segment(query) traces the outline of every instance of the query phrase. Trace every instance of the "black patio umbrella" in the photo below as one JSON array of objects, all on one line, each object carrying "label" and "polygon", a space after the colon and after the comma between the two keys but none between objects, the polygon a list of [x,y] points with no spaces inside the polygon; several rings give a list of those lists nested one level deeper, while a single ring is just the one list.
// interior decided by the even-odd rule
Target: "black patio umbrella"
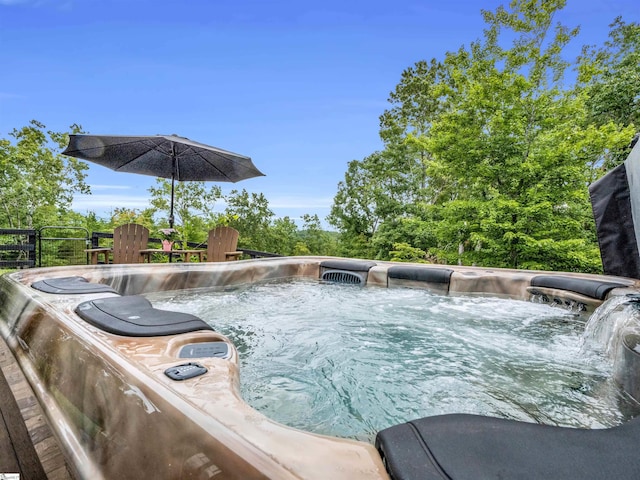
[{"label": "black patio umbrella", "polygon": [[92,135],[70,135],[69,144],[62,154],[93,162],[119,172],[127,172],[166,178],[171,178],[171,207],[169,221],[171,229],[174,223],[174,181],[203,181],[236,182],[241,180],[264,175],[254,165],[249,157],[241,155],[203,144],[175,135],[132,136]]}]

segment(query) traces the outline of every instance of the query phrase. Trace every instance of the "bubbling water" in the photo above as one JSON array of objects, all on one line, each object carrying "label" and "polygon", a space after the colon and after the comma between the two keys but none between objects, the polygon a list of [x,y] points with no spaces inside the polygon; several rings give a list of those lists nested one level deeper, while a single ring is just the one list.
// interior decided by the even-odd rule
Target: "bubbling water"
[{"label": "bubbling water", "polygon": [[592,350],[598,350],[612,362],[616,360],[615,355],[623,336],[622,332],[637,332],[637,325],[640,324],[639,317],[640,298],[635,295],[622,295],[609,298],[593,312],[586,325],[583,337],[583,351]]},{"label": "bubbling water", "polygon": [[235,291],[182,291],[148,295],[156,307],[196,314],[233,341],[240,353],[241,393],[250,405],[267,416],[286,425],[313,432],[370,441],[380,429],[420,417],[449,413],[472,413],[556,425],[593,428],[613,426],[628,420],[632,406],[611,379],[611,364],[599,350],[583,348],[582,336],[586,319],[579,314],[541,304],[491,297],[443,296],[416,289],[363,288],[298,280],[290,282],[258,284]]}]

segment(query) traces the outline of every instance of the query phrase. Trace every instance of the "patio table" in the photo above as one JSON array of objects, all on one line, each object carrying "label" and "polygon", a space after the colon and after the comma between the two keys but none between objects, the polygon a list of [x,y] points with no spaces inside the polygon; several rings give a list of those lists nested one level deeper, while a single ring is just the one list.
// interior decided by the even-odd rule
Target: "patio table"
[{"label": "patio table", "polygon": [[154,254],[159,254],[166,255],[168,258],[174,255],[178,256],[182,256],[184,263],[189,262],[191,256],[197,256],[199,262],[203,262],[206,251],[201,249],[195,250],[178,250],[174,249],[169,251],[161,249],[145,249],[140,251],[140,253],[144,258],[145,263],[151,263],[151,256]]},{"label": "patio table", "polygon": [[91,258],[90,261],[92,265],[98,265],[99,255],[104,255],[104,264],[110,264],[110,255],[112,252],[112,248],[104,248],[85,249],[85,252],[91,254]]}]

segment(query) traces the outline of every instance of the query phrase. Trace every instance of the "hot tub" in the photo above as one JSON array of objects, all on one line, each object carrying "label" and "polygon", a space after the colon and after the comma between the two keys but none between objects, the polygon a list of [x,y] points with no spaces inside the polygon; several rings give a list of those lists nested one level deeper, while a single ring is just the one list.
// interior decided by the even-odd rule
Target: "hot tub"
[{"label": "hot tub", "polygon": [[[37,395],[76,475],[80,478],[161,478],[386,479],[401,460],[393,459],[391,440],[378,442],[378,449],[370,443],[309,433],[276,423],[245,404],[239,393],[238,351],[229,339],[187,313],[155,310],[140,294],[172,290],[235,286],[274,279],[319,278],[376,287],[410,286],[450,294],[489,294],[524,300],[534,299],[590,313],[610,297],[638,293],[638,281],[619,277],[428,265],[412,265],[317,257],[292,257],[222,263],[83,266],[25,270],[0,277],[0,330]],[[639,399],[640,371],[637,326],[629,325],[621,329],[616,379],[634,398]]]}]

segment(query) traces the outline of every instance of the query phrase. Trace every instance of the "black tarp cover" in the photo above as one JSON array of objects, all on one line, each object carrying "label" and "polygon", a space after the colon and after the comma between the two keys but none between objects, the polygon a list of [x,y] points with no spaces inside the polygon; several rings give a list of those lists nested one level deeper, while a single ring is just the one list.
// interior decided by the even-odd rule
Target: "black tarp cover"
[{"label": "black tarp cover", "polygon": [[640,143],[636,143],[626,161],[589,186],[591,202],[596,225],[598,240],[605,274],[635,278],[640,278],[640,257],[638,245],[640,222]]}]

